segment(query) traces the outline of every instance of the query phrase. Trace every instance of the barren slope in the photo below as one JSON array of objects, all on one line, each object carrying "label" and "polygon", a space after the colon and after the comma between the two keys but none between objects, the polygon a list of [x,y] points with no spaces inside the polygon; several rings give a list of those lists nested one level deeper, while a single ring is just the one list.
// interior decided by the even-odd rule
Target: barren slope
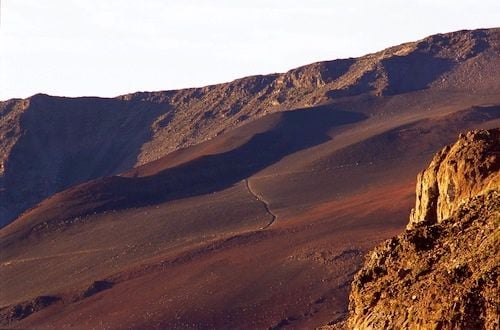
[{"label": "barren slope", "polygon": [[[474,127],[499,125],[499,107],[477,107],[453,111],[444,106],[418,120],[411,117],[404,122],[394,121],[395,127],[389,128],[376,120],[346,114],[330,107],[318,110],[322,118],[354,118],[359,121],[339,126],[339,121],[324,122],[326,134],[318,129],[315,111],[298,111],[264,118],[197,147],[187,149],[113,179],[124,184],[117,189],[109,185],[110,179],[101,179],[72,188],[47,200],[1,231],[2,262],[0,276],[6,279],[2,299],[4,305],[17,304],[41,296],[53,296],[62,298],[17,324],[21,327],[45,324],[57,327],[84,323],[90,327],[102,322],[112,327],[157,325],[163,327],[188,326],[241,327],[244,321],[249,328],[289,323],[305,326],[321,325],[345,314],[351,276],[360,264],[363,253],[383,239],[394,234],[405,225],[401,220],[409,211],[414,183],[409,179],[442,144],[451,141],[459,132]],[[113,287],[86,299],[79,298],[94,281],[104,281]],[[244,147],[256,137],[270,136],[269,149]],[[161,184],[172,180],[178,185],[176,190],[163,189]],[[242,150],[250,153],[242,157],[226,158]],[[127,196],[154,192],[145,199]],[[277,216],[272,225],[261,231],[272,219],[273,214]],[[300,135],[300,142],[289,137]],[[345,145],[344,136],[353,143]],[[239,166],[238,160],[247,160]]]},{"label": "barren slope", "polygon": [[[131,138],[136,130],[121,125],[134,115],[146,122],[156,120],[154,115],[139,116],[142,102],[155,103],[160,114],[165,101],[180,95],[191,101],[196,89],[176,92],[141,93],[106,101],[125,105],[114,114],[123,121],[103,121],[102,133],[111,135],[124,128],[131,136],[117,134],[102,151],[103,159],[94,163],[93,149],[77,154],[67,169],[105,166],[107,151],[115,147],[116,172],[106,166],[106,174],[121,172],[118,176],[98,178],[57,193],[26,212],[0,231],[1,326],[25,327],[200,328],[222,328],[315,327],[346,316],[349,285],[366,251],[402,230],[413,199],[414,175],[428,162],[434,153],[465,130],[500,126],[500,98],[497,66],[498,31],[458,32],[396,47],[351,62],[336,78],[324,83],[308,80],[306,72],[321,72],[326,64],[316,64],[287,73],[291,78],[282,89],[300,97],[295,101],[289,93],[275,111],[300,109],[261,116],[248,100],[249,122],[201,143],[166,154],[168,148],[198,142],[195,132],[216,133],[233,125],[232,119],[205,122],[189,134],[187,127],[198,119],[188,114],[229,106],[218,98],[202,100],[181,111],[170,105],[180,122],[168,121],[167,127],[187,128],[179,135],[154,130],[148,143],[149,125],[138,125],[146,138],[139,144]],[[394,62],[417,72],[422,58],[451,58],[452,66],[426,64],[434,74],[415,79],[399,66],[389,79],[381,74]],[[153,151],[156,160],[129,170],[132,157],[138,162],[149,160],[148,150]],[[327,97],[318,105],[298,106],[317,94]],[[243,81],[206,88],[217,93]],[[82,114],[92,113],[92,102],[76,111]],[[68,127],[67,144],[78,136]],[[131,143],[139,148],[121,147],[119,143]],[[76,106],[82,100],[63,99]],[[359,77],[373,69],[377,74]],[[22,145],[16,142],[11,155]],[[154,149],[155,142],[167,149]],[[187,139],[178,145],[177,136]],[[265,104],[272,93],[260,100]],[[110,111],[106,106],[98,114]],[[61,113],[70,114],[63,106]],[[325,93],[335,89],[343,92]],[[131,149],[140,151],[119,153]]]},{"label": "barren slope", "polygon": [[[499,29],[463,31],[430,37],[417,42],[408,43],[358,58],[319,62],[292,70],[286,73],[243,78],[229,83],[185,90],[135,93],[111,99],[93,98],[65,98],[39,95],[23,100],[0,101],[0,223],[4,224],[12,220],[20,213],[44,198],[75,184],[99,177],[112,175],[162,157],[175,150],[210,139],[223,132],[271,113],[351,100],[356,103],[348,107],[361,107],[370,96],[387,96],[428,89],[456,98],[472,96],[483,99],[481,103],[493,103],[499,93],[496,79],[499,75]],[[420,100],[422,107],[433,107]]]}]

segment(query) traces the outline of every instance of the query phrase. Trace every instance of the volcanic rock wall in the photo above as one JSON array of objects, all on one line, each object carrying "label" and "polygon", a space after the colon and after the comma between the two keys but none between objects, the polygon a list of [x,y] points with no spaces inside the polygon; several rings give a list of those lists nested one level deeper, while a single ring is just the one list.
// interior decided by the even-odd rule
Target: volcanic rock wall
[{"label": "volcanic rock wall", "polygon": [[418,176],[416,208],[413,212],[406,232],[383,243],[369,255],[362,269],[357,273],[353,282],[350,297],[348,327],[355,329],[499,329],[498,308],[500,301],[498,293],[500,268],[498,261],[500,253],[500,200],[499,167],[500,129],[474,131],[461,136],[454,145],[446,147],[436,155],[428,168]]},{"label": "volcanic rock wall", "polygon": [[458,141],[452,146],[446,147],[435,156],[428,168],[417,176],[416,204],[411,214],[408,229],[415,227],[419,222],[434,223],[439,223],[448,218],[462,205],[475,196],[483,193],[500,185],[500,146],[499,141],[500,135],[497,129],[489,131],[474,131],[460,136]]}]

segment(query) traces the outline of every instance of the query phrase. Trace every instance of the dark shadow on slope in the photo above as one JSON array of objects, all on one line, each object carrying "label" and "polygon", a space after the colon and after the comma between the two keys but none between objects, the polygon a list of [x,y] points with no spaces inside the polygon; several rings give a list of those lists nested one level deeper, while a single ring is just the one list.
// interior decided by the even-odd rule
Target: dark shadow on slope
[{"label": "dark shadow on slope", "polygon": [[341,89],[327,91],[325,94],[328,98],[333,99],[353,96],[376,92],[380,95],[392,95],[425,89],[433,82],[437,80],[443,74],[451,70],[455,64],[454,60],[435,57],[429,53],[419,52],[413,52],[403,56],[396,55],[380,60],[381,66],[367,71],[353,84]]},{"label": "dark shadow on slope", "polygon": [[[475,56],[488,49],[490,45],[488,41],[489,35],[485,29],[475,31],[460,31],[453,33],[431,36],[417,43],[417,48],[404,55],[393,54],[385,58],[377,59],[373,66],[368,66],[363,73],[357,80],[344,88],[327,91],[324,96],[333,99],[377,92],[378,95],[392,95],[425,89],[433,82],[438,81],[443,74],[452,70],[455,65],[462,63],[466,60]],[[348,73],[355,61],[342,63],[345,71],[339,71],[340,75]],[[392,49],[401,49],[401,46],[397,46]]]},{"label": "dark shadow on slope", "polygon": [[440,117],[422,119],[401,125],[339,150],[335,152],[335,157],[321,160],[315,163],[315,168],[340,168],[354,164],[361,166],[369,166],[375,164],[381,164],[402,159],[410,155],[415,158],[424,157],[430,158],[425,162],[429,162],[436,152],[445,145],[452,143],[456,140],[458,134],[480,127],[485,123],[500,119],[500,105],[490,105],[488,106],[475,106]]},{"label": "dark shadow on slope", "polygon": [[13,305],[5,307],[0,309],[0,325],[10,327],[12,323],[23,319],[61,300],[61,298],[57,296],[39,296],[29,301],[26,301]]},{"label": "dark shadow on slope", "polygon": [[0,213],[0,226],[8,222],[21,212],[53,194],[69,187],[95,178],[113,175],[133,167],[144,143],[150,140],[152,133],[150,128],[155,120],[164,113],[168,114],[171,110],[170,105],[141,101],[128,101],[95,97],[65,98],[38,94],[29,99],[30,104],[21,117],[21,126],[24,131],[16,143],[6,164],[4,180],[0,184],[0,205],[7,207]]},{"label": "dark shadow on slope", "polygon": [[94,281],[89,287],[82,292],[81,297],[82,299],[90,297],[98,293],[108,289],[112,288],[114,284],[112,282],[104,280],[97,280],[99,281]]},{"label": "dark shadow on slope", "polygon": [[427,88],[430,83],[438,79],[442,74],[451,70],[454,65],[453,61],[449,59],[434,57],[428,54],[419,52],[415,52],[404,56],[392,56],[381,61],[384,68],[387,73],[388,84],[381,93],[384,95],[393,95]]},{"label": "dark shadow on slope", "polygon": [[173,168],[168,169],[151,176],[143,177],[121,177],[115,176],[92,181],[69,189],[47,200],[40,206],[37,215],[41,221],[50,222],[54,219],[69,219],[90,213],[149,205],[192,196],[205,194],[225,189],[278,161],[289,154],[320,144],[330,139],[327,132],[334,127],[356,122],[367,118],[362,114],[335,110],[328,106],[273,114],[260,120],[275,120],[274,126],[266,132],[253,135],[246,143],[235,149],[219,154],[203,156]]}]

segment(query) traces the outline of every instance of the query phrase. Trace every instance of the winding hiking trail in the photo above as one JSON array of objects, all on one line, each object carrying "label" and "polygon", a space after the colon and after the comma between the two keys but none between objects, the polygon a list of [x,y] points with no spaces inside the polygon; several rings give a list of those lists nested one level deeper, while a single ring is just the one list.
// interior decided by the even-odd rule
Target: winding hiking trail
[{"label": "winding hiking trail", "polygon": [[244,180],[246,187],[249,193],[254,196],[256,200],[263,204],[264,207],[266,211],[271,217],[271,219],[269,223],[259,229],[263,230],[269,228],[277,219],[277,215],[273,213],[269,206],[269,203],[261,196],[257,193],[251,188],[248,178]]},{"label": "winding hiking trail", "polygon": [[15,259],[8,261],[2,262],[0,263],[0,267],[3,267],[12,265],[20,263],[36,261],[42,261],[47,259],[56,258],[66,257],[78,255],[95,253],[110,250],[114,250],[115,248],[114,247],[110,248],[92,249],[76,251],[72,252],[56,254],[36,257],[23,258],[19,259]]}]

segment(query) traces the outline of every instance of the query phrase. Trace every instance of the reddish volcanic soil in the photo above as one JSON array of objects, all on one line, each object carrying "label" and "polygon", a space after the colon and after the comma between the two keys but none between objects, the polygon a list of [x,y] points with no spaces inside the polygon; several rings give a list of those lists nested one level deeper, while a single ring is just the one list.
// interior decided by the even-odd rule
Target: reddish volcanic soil
[{"label": "reddish volcanic soil", "polygon": [[500,94],[492,79],[476,82],[465,89],[467,75],[457,73],[448,75],[456,79],[446,88],[419,88],[415,91],[402,83],[395,83],[381,95],[350,94],[307,108],[269,114],[199,144],[175,151],[157,160],[114,176],[94,179],[55,194],[28,210],[0,231],[0,275],[2,286],[0,293],[0,326],[18,328],[49,327],[56,328],[248,328],[317,327],[346,317],[349,290],[353,275],[360,267],[365,253],[385,239],[403,231],[413,202],[416,173],[423,169],[437,150],[455,140],[459,133],[470,129],[500,126]]},{"label": "reddish volcanic soil", "polygon": [[[183,150],[164,159],[124,174],[117,188],[103,179],[72,188],[45,201],[2,231],[2,264],[0,270],[4,283],[2,301],[4,305],[15,305],[38,296],[54,296],[62,298],[12,325],[20,327],[47,325],[58,328],[69,326],[98,327],[194,327],[258,328],[288,325],[311,327],[321,325],[345,316],[350,280],[362,262],[364,253],[382,240],[402,231],[414,199],[414,177],[437,149],[455,138],[458,132],[474,127],[488,127],[500,124],[498,107],[485,106],[460,109],[444,106],[431,112],[394,115],[391,122],[355,115],[360,121],[339,126],[327,123],[320,132],[314,112],[287,113],[263,119],[192,149]],[[175,195],[169,195],[157,182],[168,182],[173,176],[180,187],[195,187],[185,191],[178,189]],[[251,143],[256,136],[264,138],[270,147],[253,150]],[[320,118],[328,117],[331,111],[338,122],[337,108],[327,108]],[[103,281],[105,289],[89,289],[94,281]],[[301,133],[299,141],[279,139]],[[220,167],[207,178],[203,171]],[[198,189],[212,186],[215,191],[207,193]],[[144,196],[142,188],[159,194]],[[277,150],[291,150],[290,154],[276,154]],[[142,200],[132,208],[129,200]],[[240,152],[248,152],[252,157],[240,157]],[[231,179],[219,187],[220,178]]]},{"label": "reddish volcanic soil", "polygon": [[[321,205],[308,212],[275,224],[266,230],[250,230],[235,234],[220,235],[202,243],[192,243],[190,247],[180,246],[167,252],[157,251],[154,247],[138,248],[121,257],[108,251],[88,250],[80,255],[62,255],[51,260],[46,259],[26,261],[32,267],[41,268],[50,261],[64,263],[62,273],[75,268],[74,261],[94,265],[98,261],[118,265],[120,260],[113,263],[113,258],[140,259],[145,250],[155,250],[149,260],[135,261],[136,265],[105,278],[115,284],[112,288],[85,299],[72,303],[69,297],[34,315],[18,325],[25,327],[48,324],[57,328],[67,326],[81,326],[88,327],[104,325],[116,328],[128,326],[147,327],[151,326],[172,327],[266,327],[279,324],[285,320],[305,326],[314,326],[327,323],[344,312],[351,277],[361,261],[364,252],[385,237],[396,234],[402,225],[389,219],[404,218],[402,209],[407,210],[412,198],[410,183],[402,186],[374,189],[361,195]],[[396,198],[400,205],[392,203]]]}]

